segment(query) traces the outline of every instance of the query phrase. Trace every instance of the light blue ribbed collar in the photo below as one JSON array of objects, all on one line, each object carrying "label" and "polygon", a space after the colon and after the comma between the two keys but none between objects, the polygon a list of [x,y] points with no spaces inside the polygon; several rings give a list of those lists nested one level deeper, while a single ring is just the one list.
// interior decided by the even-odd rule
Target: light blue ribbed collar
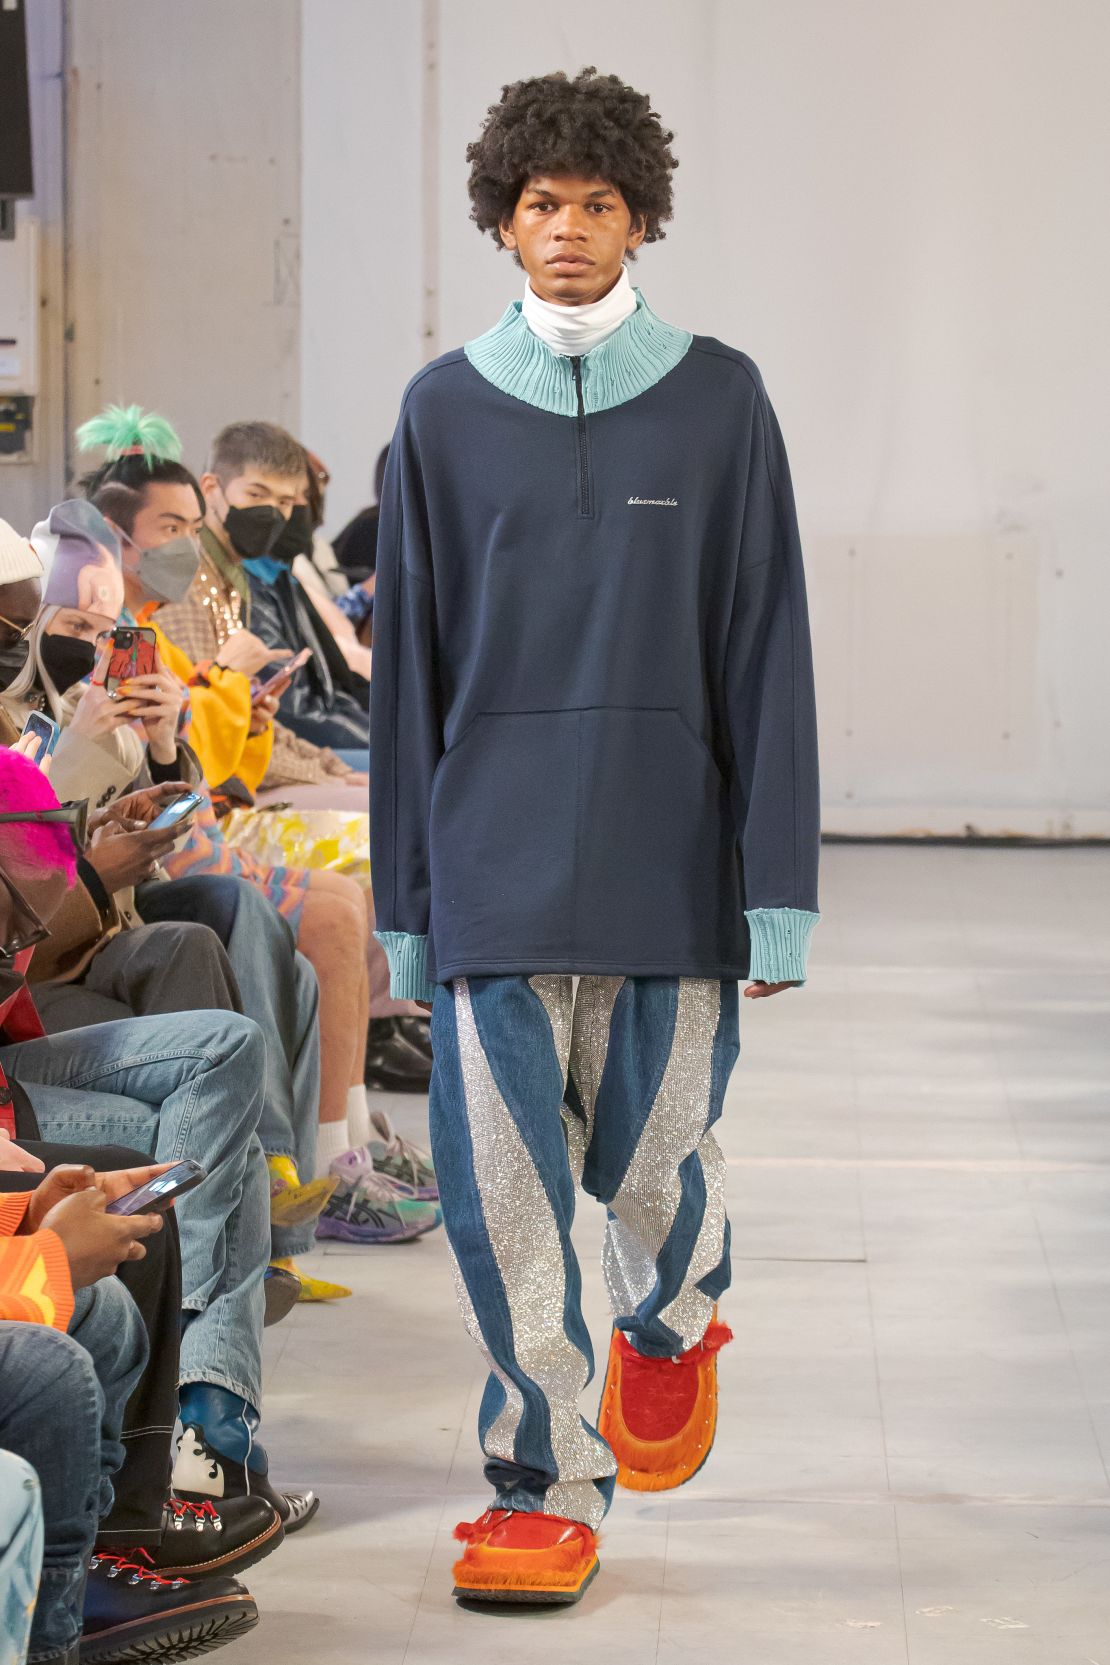
[{"label": "light blue ribbed collar", "polygon": [[[662,379],[683,359],[692,342],[691,334],[666,323],[653,313],[637,288],[637,308],[616,331],[581,359],[584,407],[590,415],[627,403]],[[464,346],[465,355],[478,372],[501,391],[552,414],[571,417],[577,415],[577,393],[570,359],[553,351],[524,321],[520,301],[512,302],[496,326]]]}]

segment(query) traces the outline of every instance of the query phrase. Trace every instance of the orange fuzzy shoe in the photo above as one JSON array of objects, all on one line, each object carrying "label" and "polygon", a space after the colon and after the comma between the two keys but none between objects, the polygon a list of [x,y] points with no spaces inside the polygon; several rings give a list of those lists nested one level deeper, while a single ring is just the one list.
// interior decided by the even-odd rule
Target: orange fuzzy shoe
[{"label": "orange fuzzy shoe", "polygon": [[599,1569],[596,1534],[583,1523],[537,1512],[490,1510],[474,1523],[459,1523],[454,1536],[466,1545],[462,1558],[454,1564],[455,1597],[462,1600],[524,1604],[572,1604],[578,1602]]},{"label": "orange fuzzy shoe", "polygon": [[599,1430],[618,1460],[617,1484],[631,1490],[656,1491],[674,1489],[692,1478],[705,1462],[713,1445],[717,1416],[717,1352],[732,1339],[732,1331],[713,1317],[700,1344],[674,1357],[649,1357],[638,1353],[618,1329],[613,1334],[599,1418]]}]

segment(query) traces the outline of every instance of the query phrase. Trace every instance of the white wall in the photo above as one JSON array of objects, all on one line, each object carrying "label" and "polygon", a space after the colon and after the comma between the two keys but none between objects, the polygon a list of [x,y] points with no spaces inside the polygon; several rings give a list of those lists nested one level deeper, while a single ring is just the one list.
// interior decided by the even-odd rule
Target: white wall
[{"label": "white wall", "polygon": [[70,5],[69,296],[73,335],[70,372],[71,427],[111,401],[149,405],[171,418],[185,442],[186,460],[199,469],[214,430],[232,419],[264,416],[296,428],[299,419],[300,85],[300,0],[80,0]]},{"label": "white wall", "polygon": [[[676,219],[667,241],[642,255],[635,276],[664,317],[739,345],[759,362],[786,433],[807,553],[817,641],[826,827],[1110,832],[1105,626],[1110,614],[1110,516],[1103,451],[1110,433],[1110,229],[1104,209],[1110,145],[1103,81],[1110,50],[1110,8],[1084,0],[839,0],[726,0],[570,0],[546,12],[500,0],[437,7],[439,44],[436,350],[447,350],[488,326],[520,285],[517,271],[467,220],[464,148],[507,79],[592,62],[648,89],[677,136]],[[404,381],[428,353],[419,330],[428,241],[421,223],[422,33],[428,9],[399,0],[304,0],[304,431],[334,469],[332,524],[365,500],[366,469],[392,423]]]}]

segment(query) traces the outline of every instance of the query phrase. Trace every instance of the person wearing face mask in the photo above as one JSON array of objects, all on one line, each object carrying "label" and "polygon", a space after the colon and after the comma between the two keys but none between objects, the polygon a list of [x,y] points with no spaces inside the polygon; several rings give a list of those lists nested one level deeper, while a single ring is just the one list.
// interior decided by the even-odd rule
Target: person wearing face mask
[{"label": "person wearing face mask", "polygon": [[[200,480],[208,508],[201,542],[207,562],[207,597],[194,591],[188,604],[169,610],[168,633],[190,652],[199,635],[210,643],[213,622],[224,639],[245,623],[277,653],[309,650],[311,658],[282,694],[281,720],[301,738],[333,749],[364,774],[368,741],[368,699],[365,681],[350,671],[332,633],[289,568],[310,538],[289,521],[308,487],[308,470],[304,450],[285,430],[266,422],[237,422],[222,429],[213,442],[208,469]],[[208,619],[199,621],[195,611],[207,601]]]},{"label": "person wearing face mask", "polygon": [[291,557],[291,575],[303,588],[323,622],[327,625],[351,673],[369,683],[371,668],[371,650],[359,640],[359,626],[367,620],[373,605],[372,590],[362,585],[351,587],[321,529],[324,518],[324,493],[330,477],[322,461],[306,448],[306,486],[271,554],[283,562]]},{"label": "person wearing face mask", "polygon": [[115,626],[125,601],[117,534],[93,505],[78,498],[56,505],[32,533],[31,543],[45,573],[41,608],[27,634],[28,653],[24,664],[0,696],[9,720],[21,729],[32,709],[45,709],[64,729],[52,757],[53,779],[63,798],[88,798],[94,805],[108,802],[149,769],[151,779],[196,781],[201,776],[196,757],[177,738],[184,686],[164,665],[156,664],[154,673],[111,697],[103,687],[88,682],[97,655],[97,637]]}]

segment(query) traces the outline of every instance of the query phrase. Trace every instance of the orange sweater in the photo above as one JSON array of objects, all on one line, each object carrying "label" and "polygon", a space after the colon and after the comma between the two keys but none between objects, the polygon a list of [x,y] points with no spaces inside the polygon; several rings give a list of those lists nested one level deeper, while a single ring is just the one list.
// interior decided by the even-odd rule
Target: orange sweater
[{"label": "orange sweater", "polygon": [[61,1240],[52,1230],[41,1230],[29,1235],[18,1236],[30,1199],[30,1193],[0,1194],[0,1320],[12,1320],[49,1325],[64,1333],[73,1314],[74,1297],[68,1260]]}]

